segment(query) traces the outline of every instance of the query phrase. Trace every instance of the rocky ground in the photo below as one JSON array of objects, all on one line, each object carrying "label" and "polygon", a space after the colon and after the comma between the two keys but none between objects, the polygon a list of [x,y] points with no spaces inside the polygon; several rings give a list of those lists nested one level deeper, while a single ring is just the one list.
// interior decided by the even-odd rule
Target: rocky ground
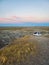
[{"label": "rocky ground", "polygon": [[20,38],[27,34],[27,33],[24,32],[19,30],[13,31],[7,30],[4,30],[0,31],[0,48],[1,48],[6,45],[7,45],[13,41],[14,40],[18,38]]}]

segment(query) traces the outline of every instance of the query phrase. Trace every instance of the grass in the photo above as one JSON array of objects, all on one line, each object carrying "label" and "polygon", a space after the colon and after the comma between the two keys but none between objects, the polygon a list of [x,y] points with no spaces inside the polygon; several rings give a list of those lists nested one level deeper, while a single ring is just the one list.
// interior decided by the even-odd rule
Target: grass
[{"label": "grass", "polygon": [[[36,57],[36,55],[38,55],[39,52],[39,49],[38,49],[38,44],[37,44],[38,43],[37,40],[34,40],[34,36],[31,33],[33,33],[34,31],[39,30],[39,31],[42,31],[42,34],[45,34],[46,31],[49,31],[49,27],[29,27],[29,28],[25,27],[24,28],[20,27],[19,28],[18,27],[16,28],[15,26],[14,28],[10,27],[8,28],[8,27],[7,28],[0,28],[0,32],[1,30],[14,30],[15,31],[15,30],[20,30],[22,32],[22,31],[28,33],[24,35],[24,37],[22,37],[15,40],[10,44],[8,46],[5,46],[4,48],[0,49],[0,65],[30,65],[30,64],[25,64],[25,63],[31,63],[31,60],[33,57]],[[48,37],[49,38],[49,36],[47,35],[45,37]],[[30,35],[31,34],[31,35]],[[32,36],[31,35],[32,35]],[[31,64],[32,65],[32,64]]]},{"label": "grass", "polygon": [[[0,65],[17,65],[15,64],[20,65],[18,64],[22,65],[23,65],[24,62],[25,64],[26,60],[29,64],[29,61],[30,57],[35,57],[38,53],[38,45],[36,43],[38,42],[35,40],[32,41],[31,37],[29,36],[25,36],[25,37],[18,39],[11,43],[11,44],[0,50]],[[21,64],[21,63],[22,63],[23,64]]]},{"label": "grass", "polygon": [[45,35],[45,37],[49,38],[49,35]]},{"label": "grass", "polygon": [[49,28],[49,27],[44,26],[46,27],[41,26],[43,27],[38,26],[40,27],[36,26],[35,27],[33,26],[31,27],[0,27],[0,30],[24,30],[31,31],[35,29],[37,29],[41,30],[39,29],[43,30],[47,30],[48,32]]}]

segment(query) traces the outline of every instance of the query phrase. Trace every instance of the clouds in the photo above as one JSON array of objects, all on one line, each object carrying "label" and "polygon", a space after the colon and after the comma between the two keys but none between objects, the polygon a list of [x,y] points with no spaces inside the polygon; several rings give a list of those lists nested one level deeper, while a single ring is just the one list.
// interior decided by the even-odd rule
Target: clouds
[{"label": "clouds", "polygon": [[34,23],[43,22],[49,22],[49,18],[45,18],[41,17],[42,18],[38,17],[28,16],[19,17],[21,16],[10,16],[12,17],[4,18],[0,18],[0,23],[17,23],[30,22],[36,22]]}]

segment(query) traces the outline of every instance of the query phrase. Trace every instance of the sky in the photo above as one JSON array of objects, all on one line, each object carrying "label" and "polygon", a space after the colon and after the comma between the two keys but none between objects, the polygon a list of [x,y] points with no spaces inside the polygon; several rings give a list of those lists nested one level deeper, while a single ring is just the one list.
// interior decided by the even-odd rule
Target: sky
[{"label": "sky", "polygon": [[26,22],[39,23],[47,23],[45,22],[49,23],[49,0],[0,0],[0,24],[1,24],[5,23],[3,24],[11,23],[9,24],[14,23],[21,23]]}]

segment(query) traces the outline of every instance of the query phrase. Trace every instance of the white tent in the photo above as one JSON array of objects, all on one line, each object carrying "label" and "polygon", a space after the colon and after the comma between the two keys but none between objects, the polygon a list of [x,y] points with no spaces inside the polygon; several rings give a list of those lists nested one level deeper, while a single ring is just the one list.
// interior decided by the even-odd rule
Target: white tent
[{"label": "white tent", "polygon": [[33,36],[34,35],[37,36],[41,36],[41,32],[34,32]]}]

